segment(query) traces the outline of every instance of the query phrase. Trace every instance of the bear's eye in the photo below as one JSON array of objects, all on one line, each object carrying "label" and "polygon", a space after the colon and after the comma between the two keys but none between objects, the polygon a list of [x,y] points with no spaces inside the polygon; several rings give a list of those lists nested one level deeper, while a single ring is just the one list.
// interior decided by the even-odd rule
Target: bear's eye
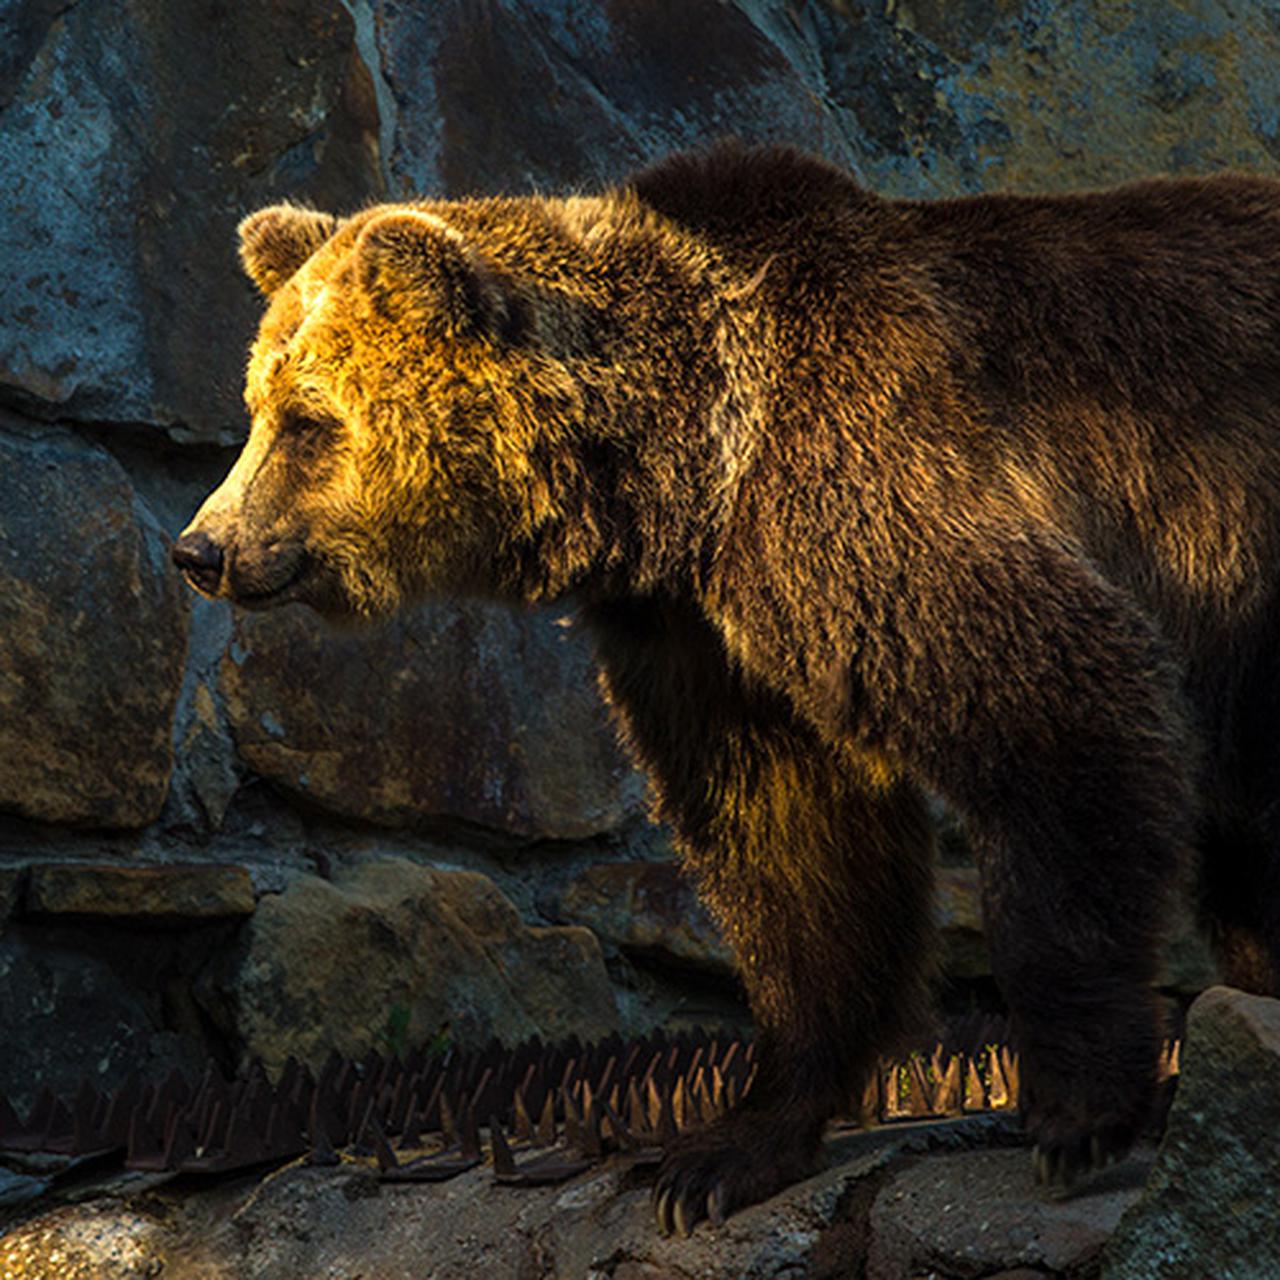
[{"label": "bear's eye", "polygon": [[336,423],[331,420],[319,417],[293,414],[283,416],[280,425],[280,434],[291,437],[307,437],[332,433],[336,428]]},{"label": "bear's eye", "polygon": [[314,467],[329,451],[329,444],[338,437],[339,424],[335,421],[324,417],[299,414],[285,414],[280,421],[277,438],[278,444],[290,458],[303,465]]}]

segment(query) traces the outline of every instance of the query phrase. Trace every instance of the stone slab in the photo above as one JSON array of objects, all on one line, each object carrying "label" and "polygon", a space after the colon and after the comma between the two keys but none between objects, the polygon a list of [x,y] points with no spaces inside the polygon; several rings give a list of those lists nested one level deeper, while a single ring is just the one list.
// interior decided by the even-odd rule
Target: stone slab
[{"label": "stone slab", "polygon": [[24,907],[29,914],[90,917],[121,922],[150,923],[183,923],[252,915],[256,903],[249,870],[239,866],[198,864],[138,867],[74,863],[36,865],[30,868]]}]

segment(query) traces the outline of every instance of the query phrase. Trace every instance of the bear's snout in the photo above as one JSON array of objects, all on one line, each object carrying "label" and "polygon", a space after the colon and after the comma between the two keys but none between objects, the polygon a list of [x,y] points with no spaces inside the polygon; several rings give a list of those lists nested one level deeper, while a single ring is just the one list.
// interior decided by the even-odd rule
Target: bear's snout
[{"label": "bear's snout", "polygon": [[171,553],[173,562],[195,588],[209,595],[217,593],[223,570],[223,548],[205,532],[197,530],[184,533],[175,542]]}]

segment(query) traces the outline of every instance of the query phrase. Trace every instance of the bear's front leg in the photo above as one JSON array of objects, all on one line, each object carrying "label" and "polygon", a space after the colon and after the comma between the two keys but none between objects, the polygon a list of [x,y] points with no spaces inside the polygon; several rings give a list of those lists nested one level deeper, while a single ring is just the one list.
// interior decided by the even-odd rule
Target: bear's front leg
[{"label": "bear's front leg", "polygon": [[718,637],[694,612],[671,603],[644,602],[591,610],[606,689],[630,745],[655,785],[661,816],[670,823],[702,895],[737,956],[760,1037],[755,1082],[737,1108],[701,1132],[684,1135],[668,1149],[655,1186],[655,1208],[661,1229],[686,1233],[704,1217],[715,1219],[771,1195],[814,1170],[826,1120],[859,1091],[876,1059],[923,1015],[933,935],[930,907],[931,845],[922,800],[914,788],[894,782],[874,787],[856,762],[839,758],[780,698],[744,681],[728,663]]},{"label": "bear's front leg", "polygon": [[758,725],[752,733],[740,729],[724,743],[726,772],[706,778],[717,801],[715,820],[700,828],[680,830],[687,862],[698,874],[701,893],[735,950],[759,1035],[755,1081],[739,1106],[704,1130],[683,1136],[667,1152],[654,1190],[659,1227],[686,1233],[704,1216],[717,1221],[739,1207],[761,1200],[815,1171],[825,1122],[860,1091],[879,1054],[891,1048],[924,1012],[924,974],[931,956],[932,925],[928,907],[931,869],[928,831],[918,793],[904,786],[878,794],[860,791],[820,745],[795,729],[765,731]]}]

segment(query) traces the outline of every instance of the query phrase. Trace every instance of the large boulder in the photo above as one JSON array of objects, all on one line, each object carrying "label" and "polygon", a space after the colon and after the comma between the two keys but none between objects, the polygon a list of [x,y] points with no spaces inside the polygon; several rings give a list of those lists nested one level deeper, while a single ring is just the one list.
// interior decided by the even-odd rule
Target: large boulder
[{"label": "large boulder", "polygon": [[517,190],[569,188],[616,179],[668,150],[705,143],[727,133],[764,141],[794,141],[848,159],[851,152],[821,91],[820,59],[799,24],[768,20],[756,4],[693,0],[680,4],[547,5],[533,0],[504,0],[488,6],[481,22],[469,0],[443,0],[419,7],[373,0],[385,83],[394,109],[388,158],[392,184],[399,194],[427,192],[457,196]]},{"label": "large boulder", "polygon": [[5,417],[0,429],[0,807],[41,821],[116,827],[141,826],[157,816],[164,800],[172,763],[170,734],[186,648],[187,594],[167,563],[168,542],[140,503],[124,471],[109,453],[62,430],[25,431]]},{"label": "large boulder", "polygon": [[243,352],[258,307],[235,262],[234,224],[250,209],[287,194],[350,208],[380,188],[374,80],[356,49],[354,23],[340,0],[211,6],[198,0],[135,0],[125,11],[113,0],[37,1],[0,10],[0,148],[6,179],[0,192],[0,259],[15,265],[0,296],[0,383],[17,390],[38,414],[68,418],[163,424],[178,438],[231,439],[242,430],[243,410],[238,398]]},{"label": "large boulder", "polygon": [[1197,998],[1189,1011],[1177,1090],[1157,1160],[1141,1200],[1123,1218],[1107,1251],[1103,1280],[1204,1280],[1259,1280],[1280,1275],[1280,1221],[1275,1200],[1280,1183],[1280,1002],[1216,986]]},{"label": "large boulder", "polygon": [[302,607],[239,617],[223,663],[221,682],[232,733],[243,761],[257,773],[331,812],[396,827],[461,820],[520,837],[576,838],[608,830],[641,812],[643,785],[622,759],[599,699],[591,660],[582,641],[548,616],[469,604],[442,604],[418,609],[371,631],[335,633]]},{"label": "large boulder", "polygon": [[1037,0],[949,5],[930,0],[898,4],[805,0],[779,7],[755,0],[547,5],[536,0],[493,0],[478,22],[470,0],[411,5],[362,0],[381,53],[382,106],[390,184],[395,195],[427,192],[454,195],[568,186],[610,180],[668,150],[725,136],[798,144],[850,166],[880,191],[902,194],[944,194],[1009,186],[1049,189],[1126,179],[1145,173],[1222,167],[1274,168],[1274,109],[1280,35],[1260,0],[1225,6],[1055,4]]},{"label": "large boulder", "polygon": [[236,957],[219,965],[201,982],[201,999],[248,1058],[260,1057],[272,1072],[279,1069],[291,1054],[318,1067],[331,1049],[352,1056],[405,1049],[446,1035],[451,1042],[477,1047],[495,1036],[510,1045],[537,1034],[550,1041],[575,1034],[585,1039],[601,1037],[616,1028],[617,1014],[598,942],[587,929],[524,926],[514,906],[487,877],[473,872],[439,870],[387,857],[339,872],[333,883],[310,875],[296,879],[283,894],[263,897]]}]

